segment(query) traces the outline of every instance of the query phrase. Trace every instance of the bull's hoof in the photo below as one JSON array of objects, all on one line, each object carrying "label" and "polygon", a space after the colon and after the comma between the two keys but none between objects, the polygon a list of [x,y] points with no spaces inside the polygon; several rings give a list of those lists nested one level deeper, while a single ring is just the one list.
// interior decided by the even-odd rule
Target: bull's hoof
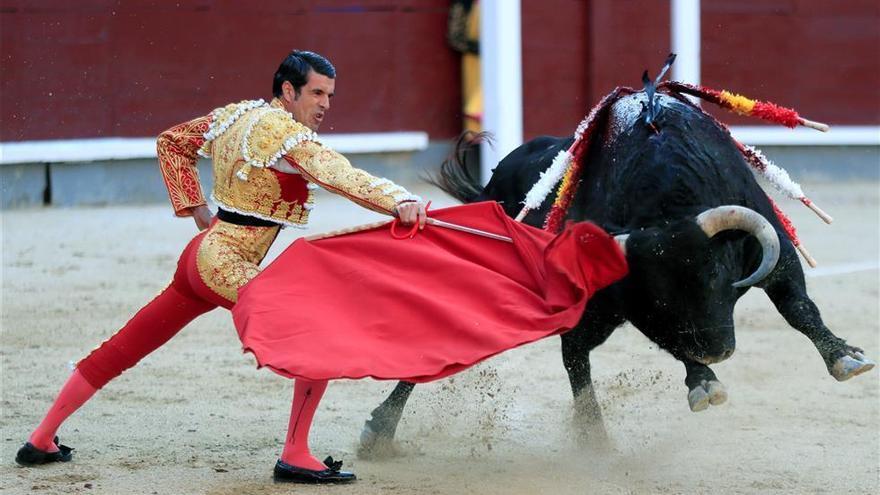
[{"label": "bull's hoof", "polygon": [[699,412],[705,410],[711,405],[720,405],[726,402],[728,396],[724,385],[720,382],[715,380],[709,381],[703,380],[700,385],[693,389],[688,394],[688,398],[689,406],[692,412]]},{"label": "bull's hoof", "polygon": [[728,395],[725,386],[721,382],[717,381],[711,381],[707,383],[708,388],[709,400],[711,405],[715,406],[723,404],[727,401]]},{"label": "bull's hoof", "polygon": [[576,413],[572,420],[572,437],[580,448],[598,452],[603,452],[612,450],[613,446],[601,417],[597,418],[591,414]]},{"label": "bull's hoof", "polygon": [[605,452],[610,452],[614,450],[614,446],[604,426],[600,424],[598,425],[583,426],[574,430],[574,438],[578,448],[598,453]]},{"label": "bull's hoof", "polygon": [[855,352],[842,356],[836,360],[830,370],[831,375],[838,381],[844,381],[858,375],[866,372],[874,368],[877,363],[867,358],[861,352]]},{"label": "bull's hoof", "polygon": [[367,422],[361,432],[360,441],[357,450],[357,454],[358,458],[366,460],[385,459],[403,456],[404,454],[393,438],[374,431]]},{"label": "bull's hoof", "polygon": [[581,392],[574,400],[574,407],[570,425],[571,427],[572,437],[580,448],[596,452],[605,452],[613,450],[613,446],[605,426],[600,407],[592,390]]},{"label": "bull's hoof", "polygon": [[688,400],[689,406],[692,412],[699,412],[708,408],[710,404],[708,392],[700,386],[692,390],[688,394]]},{"label": "bull's hoof", "polygon": [[376,442],[379,435],[371,428],[368,422],[366,422],[360,436],[360,444],[361,446],[374,444]]}]

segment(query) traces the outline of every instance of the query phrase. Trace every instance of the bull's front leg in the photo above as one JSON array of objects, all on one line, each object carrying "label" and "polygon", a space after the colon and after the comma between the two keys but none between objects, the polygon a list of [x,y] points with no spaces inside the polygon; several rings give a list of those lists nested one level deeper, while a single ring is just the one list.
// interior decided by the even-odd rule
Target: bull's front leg
[{"label": "bull's front leg", "polygon": [[840,382],[873,369],[876,363],[865,357],[863,349],[847,344],[845,340],[836,336],[826,327],[816,306],[807,294],[802,271],[799,266],[784,277],[777,277],[775,281],[763,288],[778,310],[790,325],[801,332],[811,340],[822,357],[829,373]]},{"label": "bull's front leg", "polygon": [[414,383],[400,381],[387,398],[376,408],[371,412],[371,419],[366,421],[360,437],[360,442],[357,455],[362,458],[369,458],[394,454],[393,442],[397,428],[407,401],[415,385]]},{"label": "bull's front leg", "polygon": [[727,401],[727,392],[725,386],[719,381],[714,373],[708,366],[685,358],[678,359],[684,364],[686,371],[685,383],[688,388],[688,401],[691,411],[698,412],[705,410],[711,405],[720,405]]}]

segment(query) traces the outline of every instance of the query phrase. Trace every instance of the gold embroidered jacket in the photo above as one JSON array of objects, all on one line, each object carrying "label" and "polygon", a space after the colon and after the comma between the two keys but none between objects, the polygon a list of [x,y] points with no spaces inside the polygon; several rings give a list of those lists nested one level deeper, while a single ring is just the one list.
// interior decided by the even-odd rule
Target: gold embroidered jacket
[{"label": "gold embroidered jacket", "polygon": [[175,126],[159,135],[157,144],[160,166],[173,208],[178,216],[188,216],[192,207],[205,204],[196,169],[197,155],[211,157],[213,162],[214,184],[212,199],[223,209],[292,226],[304,227],[314,203],[313,190],[319,186],[346,197],[367,208],[389,214],[398,203],[421,199],[388,180],[377,178],[362,170],[353,167],[345,157],[321,144],[314,132],[294,120],[276,98],[269,105],[260,100],[235,103],[214,110],[210,115]]}]

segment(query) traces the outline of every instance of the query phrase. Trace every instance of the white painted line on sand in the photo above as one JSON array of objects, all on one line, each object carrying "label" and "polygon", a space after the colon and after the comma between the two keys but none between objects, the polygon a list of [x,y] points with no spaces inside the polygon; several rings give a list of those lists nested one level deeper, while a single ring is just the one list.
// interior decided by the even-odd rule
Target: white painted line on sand
[{"label": "white painted line on sand", "polygon": [[880,260],[868,260],[868,261],[845,263],[805,270],[805,276],[809,278],[814,278],[855,273],[867,271],[872,271],[880,269]]}]

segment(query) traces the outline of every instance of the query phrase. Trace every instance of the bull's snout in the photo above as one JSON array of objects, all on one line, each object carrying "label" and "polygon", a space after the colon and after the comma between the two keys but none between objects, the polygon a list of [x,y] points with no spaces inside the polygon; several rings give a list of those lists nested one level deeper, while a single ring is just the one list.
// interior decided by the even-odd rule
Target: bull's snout
[{"label": "bull's snout", "polygon": [[727,359],[732,356],[735,350],[734,348],[730,348],[725,350],[718,354],[711,355],[705,354],[698,356],[692,356],[696,361],[702,364],[708,365],[718,363],[723,361]]},{"label": "bull's snout", "polygon": [[692,359],[702,364],[708,365],[721,362],[731,357],[734,353],[736,344],[732,326],[723,326],[698,332],[694,335],[697,346],[688,353]]}]

